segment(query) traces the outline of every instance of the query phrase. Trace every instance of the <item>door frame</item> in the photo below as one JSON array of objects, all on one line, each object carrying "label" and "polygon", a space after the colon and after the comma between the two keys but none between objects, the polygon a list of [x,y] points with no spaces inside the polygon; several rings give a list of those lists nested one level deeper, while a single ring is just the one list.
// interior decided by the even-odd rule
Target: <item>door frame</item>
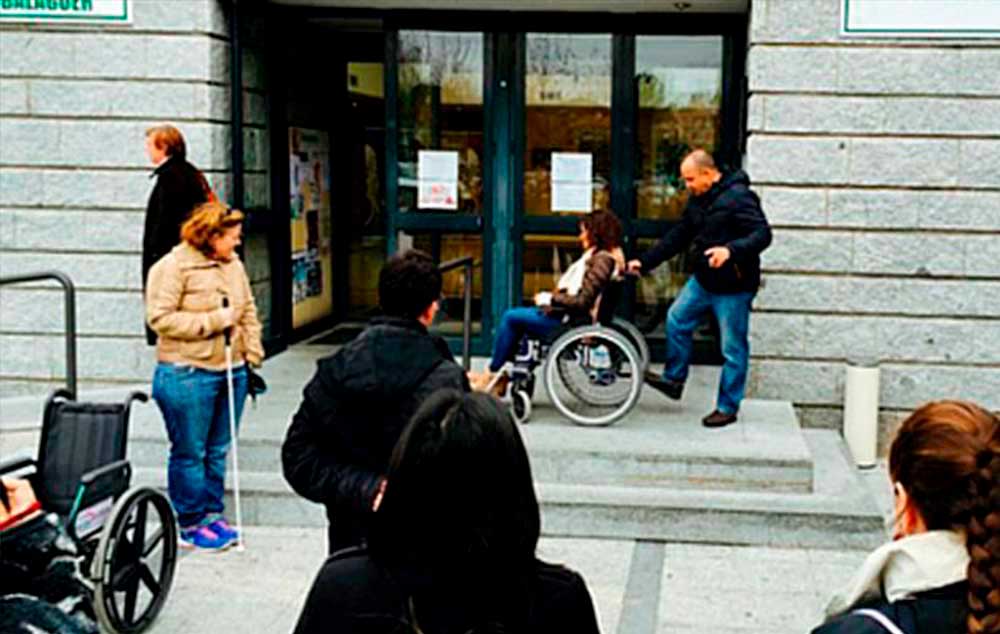
[{"label": "door frame", "polygon": [[[524,234],[529,233],[575,235],[577,217],[531,217],[523,214],[523,153],[525,141],[524,73],[526,32],[524,12],[409,10],[268,5],[266,12],[275,28],[267,30],[277,52],[289,26],[311,19],[336,19],[380,28],[384,38],[385,149],[384,160],[387,255],[396,251],[398,230],[452,231],[482,236],[482,331],[472,341],[474,354],[487,354],[493,340],[493,328],[507,306],[520,304]],[[397,43],[399,30],[472,31],[484,34],[483,98],[484,122],[483,188],[485,205],[481,217],[430,212],[402,213],[398,211]],[[714,35],[723,37],[721,128],[718,156],[730,167],[740,167],[746,139],[746,58],[748,14],[548,12],[530,12],[530,32],[555,33],[609,33],[612,37],[612,158],[611,201],[623,224],[627,254],[633,254],[637,238],[658,238],[672,226],[670,221],[636,219],[633,156],[637,110],[632,86],[636,35]],[[270,76],[275,82],[269,92],[271,144],[272,207],[282,219],[288,215],[287,102],[277,54],[268,55]],[[290,261],[280,234],[274,242],[273,311],[276,350],[302,338],[291,330]],[[454,351],[459,349],[461,338],[447,337]],[[334,272],[335,279],[343,280],[347,273]],[[278,233],[290,231],[278,221]],[[342,314],[335,301],[335,316]],[[331,148],[336,131],[331,129]]]}]

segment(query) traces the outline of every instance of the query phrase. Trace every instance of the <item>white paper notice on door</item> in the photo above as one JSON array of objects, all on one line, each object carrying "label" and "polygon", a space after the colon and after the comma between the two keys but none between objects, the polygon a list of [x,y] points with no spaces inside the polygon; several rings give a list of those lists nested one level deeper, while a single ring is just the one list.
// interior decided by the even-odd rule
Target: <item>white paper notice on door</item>
[{"label": "white paper notice on door", "polygon": [[453,151],[421,150],[418,154],[418,209],[435,209],[458,210],[458,152]]},{"label": "white paper notice on door", "polygon": [[551,159],[552,170],[551,185],[551,211],[566,212],[588,213],[592,211],[593,205],[592,180],[592,154],[586,153],[553,152]]}]

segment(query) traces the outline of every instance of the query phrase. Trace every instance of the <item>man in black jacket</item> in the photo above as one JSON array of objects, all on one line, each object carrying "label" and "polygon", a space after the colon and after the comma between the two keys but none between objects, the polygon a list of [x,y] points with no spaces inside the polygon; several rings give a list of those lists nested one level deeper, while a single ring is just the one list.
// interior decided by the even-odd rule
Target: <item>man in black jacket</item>
[{"label": "man in black jacket", "polygon": [[[142,268],[142,282],[144,291],[149,268],[180,242],[180,228],[195,207],[214,198],[210,188],[202,173],[193,165],[186,160],[186,144],[180,131],[173,126],[165,124],[152,127],[146,131],[146,153],[155,168],[151,176],[157,179],[147,204],[143,237]],[[157,336],[147,325],[146,330],[148,345],[155,345]]]},{"label": "man in black jacket", "polygon": [[744,394],[749,356],[748,332],[751,303],[760,283],[760,254],[771,243],[771,232],[757,196],[749,187],[749,178],[743,170],[722,174],[707,151],[698,149],[688,154],[682,162],[680,171],[690,195],[682,218],[651,250],[627,264],[631,273],[647,273],[686,248],[691,248],[694,260],[694,273],[669,309],[666,328],[667,356],[663,375],[647,372],[646,382],[672,399],[680,399],[689,368],[693,332],[706,312],[712,309],[719,323],[724,363],[715,410],[701,420],[706,427],[721,427],[736,422],[738,410]]},{"label": "man in black jacket", "polygon": [[404,427],[423,400],[439,388],[469,389],[468,379],[451,354],[445,340],[426,331],[436,315],[443,279],[430,255],[413,249],[389,259],[379,276],[379,302],[385,316],[374,319],[358,337],[331,356],[320,360],[315,374],[304,390],[303,400],[290,425],[281,451],[284,476],[295,491],[309,500],[326,505],[330,525],[328,531],[330,552],[362,543],[365,521],[381,488],[392,450]]}]

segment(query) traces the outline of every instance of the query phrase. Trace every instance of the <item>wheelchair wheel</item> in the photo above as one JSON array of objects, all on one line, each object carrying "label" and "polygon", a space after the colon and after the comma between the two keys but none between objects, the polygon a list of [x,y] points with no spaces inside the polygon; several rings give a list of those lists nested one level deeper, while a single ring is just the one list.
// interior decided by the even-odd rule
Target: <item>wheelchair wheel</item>
[{"label": "wheelchair wheel", "polygon": [[529,393],[523,389],[511,390],[511,410],[514,420],[519,424],[525,424],[529,421],[532,411],[532,406],[531,397]]},{"label": "wheelchair wheel", "polygon": [[625,336],[637,351],[642,361],[642,365],[641,369],[643,374],[648,369],[650,362],[650,353],[648,345],[645,338],[639,330],[631,322],[616,316],[611,323],[611,327]]},{"label": "wheelchair wheel", "polygon": [[547,357],[544,372],[545,386],[553,403],[560,412],[576,424],[586,426],[604,426],[612,424],[631,410],[639,398],[642,382],[643,360],[637,350],[623,334],[611,328],[595,326],[574,329],[560,337],[552,346]]},{"label": "wheelchair wheel", "polygon": [[155,619],[162,608],[170,591],[176,565],[178,542],[177,527],[172,507],[165,496],[154,488],[144,487],[128,490],[116,503],[102,532],[93,564],[93,573],[95,589],[95,611],[103,630],[117,634],[133,634],[144,631]]}]

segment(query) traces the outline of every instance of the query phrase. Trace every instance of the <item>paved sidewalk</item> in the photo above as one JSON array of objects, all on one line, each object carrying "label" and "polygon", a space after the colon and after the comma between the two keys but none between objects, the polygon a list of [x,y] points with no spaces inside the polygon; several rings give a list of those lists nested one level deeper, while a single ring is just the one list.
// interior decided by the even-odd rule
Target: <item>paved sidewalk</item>
[{"label": "paved sidewalk", "polygon": [[[580,572],[586,580],[597,608],[602,631],[606,634],[704,634],[709,631],[742,634],[806,634],[818,621],[830,590],[846,582],[865,556],[859,551],[846,552],[696,545],[610,540],[542,538],[538,554],[547,561],[562,562]],[[149,631],[153,634],[184,634],[196,632],[284,634],[292,630],[308,588],[325,555],[325,531],[318,529],[247,528],[247,550],[220,554],[185,554],[179,563],[173,591],[158,621]]]},{"label": "paved sidewalk", "polygon": [[[588,582],[604,634],[705,634],[709,632],[744,634],[805,634],[818,623],[829,592],[846,582],[867,553],[857,550],[847,551],[654,542],[623,539],[544,538],[540,541],[539,556],[548,561],[564,563],[580,572]],[[186,554],[179,564],[174,588],[161,616],[150,631],[154,634],[182,634],[206,632],[245,634],[288,633],[294,625],[306,593],[325,555],[326,533],[323,528],[279,528],[271,526],[247,526],[247,551],[218,554]],[[264,368],[271,389],[256,409],[249,407],[240,436],[249,441],[280,437],[320,354],[332,350],[317,346],[295,346]],[[42,399],[19,399],[0,401],[0,457],[23,451],[35,453]],[[861,479],[879,501],[884,515],[891,500],[883,468],[862,473]],[[135,407],[133,427],[162,428],[157,409],[152,404]],[[87,394],[83,398],[118,400],[128,391],[124,387]],[[525,430],[536,434],[544,431],[541,427]]]}]

